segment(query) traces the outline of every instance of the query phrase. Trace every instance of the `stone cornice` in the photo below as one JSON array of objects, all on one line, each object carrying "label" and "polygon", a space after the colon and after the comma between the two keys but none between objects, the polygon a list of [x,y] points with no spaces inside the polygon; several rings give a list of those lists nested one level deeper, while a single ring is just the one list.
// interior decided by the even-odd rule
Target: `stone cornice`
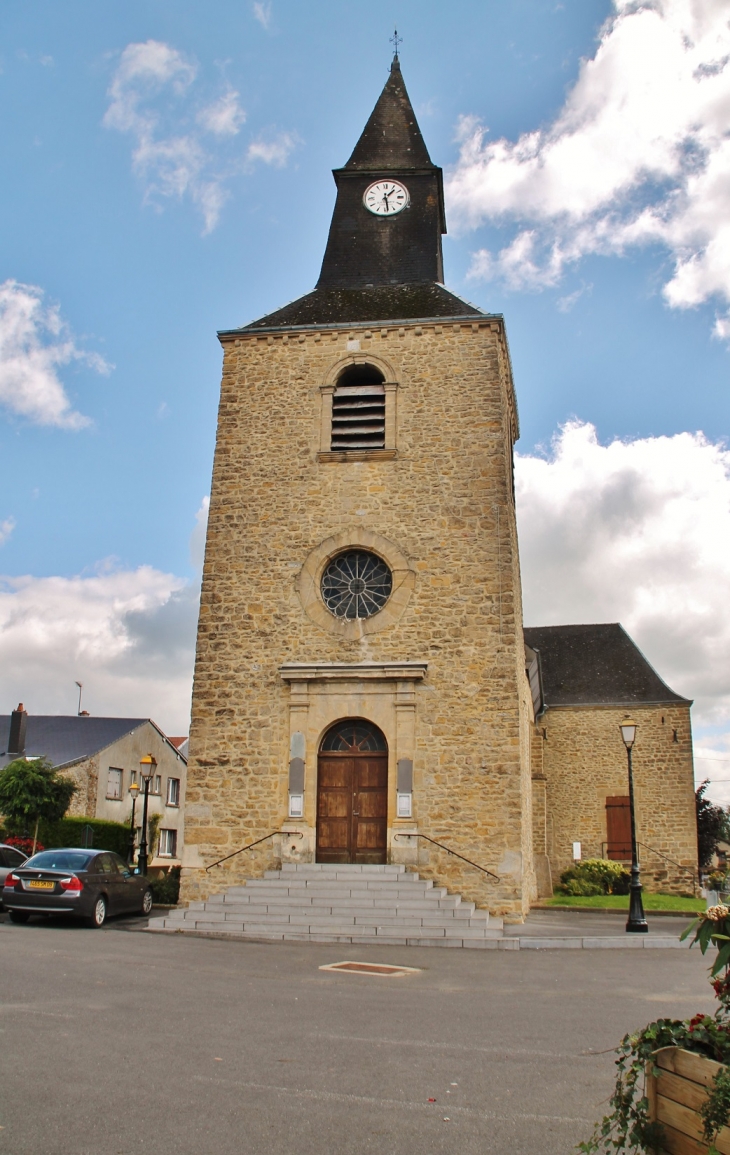
[{"label": "stone cornice", "polygon": [[344,680],[350,681],[361,680],[374,680],[421,681],[427,674],[428,662],[405,661],[401,662],[324,663],[286,663],[279,667],[279,674],[284,681]]},{"label": "stone cornice", "polygon": [[221,343],[276,334],[301,334],[332,331],[346,335],[349,331],[360,330],[391,330],[406,329],[422,326],[447,328],[457,325],[465,329],[472,325],[482,327],[494,324],[499,328],[503,328],[504,318],[502,314],[479,313],[458,315],[400,319],[393,318],[377,320],[328,322],[291,325],[277,325],[255,328],[247,326],[232,330],[219,330],[217,335]]}]

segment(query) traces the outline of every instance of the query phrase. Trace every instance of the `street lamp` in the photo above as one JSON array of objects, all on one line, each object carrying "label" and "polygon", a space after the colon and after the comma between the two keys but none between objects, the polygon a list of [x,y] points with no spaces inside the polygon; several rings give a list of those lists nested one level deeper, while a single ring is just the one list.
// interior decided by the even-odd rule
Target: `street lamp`
[{"label": "street lamp", "polygon": [[627,714],[620,724],[621,735],[627,751],[631,834],[631,847],[632,857],[629,913],[626,925],[626,932],[648,933],[648,926],[643,907],[635,824],[634,792],[633,783],[632,749],[635,741],[637,725]]},{"label": "street lamp", "polygon": [[138,858],[138,872],[143,875],[147,874],[148,853],[147,828],[149,785],[157,766],[156,759],[149,753],[141,759],[140,764],[141,777],[144,784],[144,794],[143,813],[140,848]]},{"label": "street lamp", "polygon": [[130,828],[129,842],[127,859],[130,865],[134,862],[135,842],[135,811],[137,798],[140,788],[138,783],[134,782],[130,784],[129,791],[132,797],[132,806]]}]

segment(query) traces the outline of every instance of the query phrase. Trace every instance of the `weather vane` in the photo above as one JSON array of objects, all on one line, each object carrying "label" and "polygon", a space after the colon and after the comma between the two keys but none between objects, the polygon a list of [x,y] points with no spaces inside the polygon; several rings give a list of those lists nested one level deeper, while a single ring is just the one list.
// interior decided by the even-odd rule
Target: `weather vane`
[{"label": "weather vane", "polygon": [[403,43],[403,39],[398,35],[397,28],[394,31],[394,36],[390,40],[394,47],[394,59],[397,60],[399,59],[399,45]]}]

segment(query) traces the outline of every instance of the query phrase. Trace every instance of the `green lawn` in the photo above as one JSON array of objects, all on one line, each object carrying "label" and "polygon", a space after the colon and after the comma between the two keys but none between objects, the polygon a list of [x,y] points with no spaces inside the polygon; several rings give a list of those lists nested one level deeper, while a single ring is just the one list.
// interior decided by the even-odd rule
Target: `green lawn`
[{"label": "green lawn", "polygon": [[[561,907],[579,907],[601,909],[629,910],[629,896],[608,895],[602,896],[569,896],[555,893],[553,898],[545,901],[545,905]],[[646,910],[661,910],[687,912],[698,912],[705,909],[705,900],[697,898],[685,898],[680,896],[643,892],[643,905]]]}]

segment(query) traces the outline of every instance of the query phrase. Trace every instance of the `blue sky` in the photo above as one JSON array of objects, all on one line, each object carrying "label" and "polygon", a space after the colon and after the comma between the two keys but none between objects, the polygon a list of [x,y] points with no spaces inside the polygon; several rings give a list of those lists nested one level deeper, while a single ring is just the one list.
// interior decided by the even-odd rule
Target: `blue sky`
[{"label": "blue sky", "polygon": [[[454,291],[506,317],[521,415],[523,561],[529,622],[622,619],[669,682],[698,700],[708,757],[730,757],[730,671],[719,649],[730,629],[723,613],[724,528],[730,527],[728,433],[730,305],[729,206],[722,193],[730,102],[719,1],[493,0],[397,0],[382,11],[341,0],[194,3],[187,0],[108,3],[5,0],[0,13],[0,149],[5,171],[0,187],[0,450],[3,460],[0,506],[0,650],[4,698],[24,697],[34,711],[72,711],[78,677],[93,713],[151,712],[168,730],[186,730],[199,546],[211,473],[221,355],[215,331],[244,323],[310,290],[317,277],[334,201],[333,168],[345,162],[387,77],[394,22],[401,33],[403,73],[432,157],[447,175],[446,280]],[[596,581],[609,556],[623,558],[613,587]],[[634,478],[632,503],[618,502],[616,469]],[[675,524],[681,562],[662,564]],[[568,564],[575,579],[569,604],[561,593]],[[552,546],[540,537],[539,520],[553,525]]]}]

